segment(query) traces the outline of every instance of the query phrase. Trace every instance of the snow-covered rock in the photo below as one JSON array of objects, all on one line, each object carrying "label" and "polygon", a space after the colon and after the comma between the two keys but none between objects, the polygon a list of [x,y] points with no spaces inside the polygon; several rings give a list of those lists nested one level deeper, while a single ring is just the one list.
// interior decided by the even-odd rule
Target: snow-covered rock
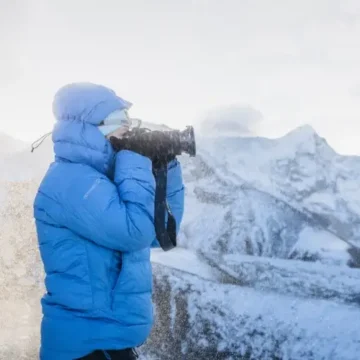
[{"label": "snow-covered rock", "polygon": [[357,319],[360,314],[359,306],[341,305],[335,302],[323,300],[280,295],[238,286],[224,285],[155,264],[154,268],[155,282],[156,323],[149,341],[144,350],[162,360],[194,360],[223,359],[272,360],[277,359],[306,360],[357,360],[360,349],[360,342]]},{"label": "snow-covered rock", "polygon": [[204,253],[199,255],[201,260],[215,271],[217,275],[216,277],[218,282],[227,283],[254,288],[262,291],[271,292],[302,298],[332,299],[338,302],[342,302],[356,305],[360,307],[360,269],[351,269],[344,267],[340,268],[323,264],[294,260],[290,261],[288,260],[242,255],[227,255],[219,256],[218,254]]}]

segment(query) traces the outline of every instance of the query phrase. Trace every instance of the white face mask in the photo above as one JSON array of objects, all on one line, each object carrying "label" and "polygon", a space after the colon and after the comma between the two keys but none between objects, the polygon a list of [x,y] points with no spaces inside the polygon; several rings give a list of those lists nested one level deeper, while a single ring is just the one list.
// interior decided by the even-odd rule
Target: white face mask
[{"label": "white face mask", "polygon": [[114,133],[121,135],[127,131],[128,131],[131,125],[131,120],[128,114],[127,109],[117,110],[112,113],[106,117],[102,123],[98,128],[107,138],[110,136],[115,136]]}]

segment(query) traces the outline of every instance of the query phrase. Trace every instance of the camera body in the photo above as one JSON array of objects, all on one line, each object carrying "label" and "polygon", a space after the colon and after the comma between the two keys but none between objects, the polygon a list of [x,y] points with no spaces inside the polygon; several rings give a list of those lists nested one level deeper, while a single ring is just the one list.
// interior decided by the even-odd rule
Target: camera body
[{"label": "camera body", "polygon": [[194,130],[193,126],[187,126],[185,130],[182,131],[178,130],[168,130],[164,131],[156,130],[151,130],[147,128],[136,127],[124,134],[123,138],[124,148],[132,149],[130,148],[150,149],[152,159],[170,158],[186,153],[192,157],[196,156],[196,144]]}]

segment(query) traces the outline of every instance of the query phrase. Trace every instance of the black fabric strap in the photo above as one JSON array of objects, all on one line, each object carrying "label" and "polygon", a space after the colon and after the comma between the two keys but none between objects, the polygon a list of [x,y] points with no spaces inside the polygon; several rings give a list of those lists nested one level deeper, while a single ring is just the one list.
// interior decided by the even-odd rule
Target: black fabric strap
[{"label": "black fabric strap", "polygon": [[[153,171],[156,183],[155,200],[155,211],[154,215],[155,219],[155,230],[157,238],[162,249],[166,251],[173,249],[177,245],[176,232],[176,221],[168,205],[167,200],[167,196],[166,192],[167,186],[167,166],[163,166],[159,167],[153,168]],[[166,217],[166,212],[168,216],[167,226],[165,229]]]},{"label": "black fabric strap", "polygon": [[124,349],[122,350],[97,350],[86,356],[76,359],[74,360],[134,360],[138,359],[138,355],[135,349]]}]

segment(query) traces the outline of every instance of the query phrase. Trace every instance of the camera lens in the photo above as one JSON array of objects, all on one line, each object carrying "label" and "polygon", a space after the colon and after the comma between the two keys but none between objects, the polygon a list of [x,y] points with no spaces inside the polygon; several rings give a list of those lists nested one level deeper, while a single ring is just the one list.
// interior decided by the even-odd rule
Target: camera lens
[{"label": "camera lens", "polygon": [[184,130],[180,132],[180,142],[181,152],[184,152],[188,154],[192,157],[196,156],[196,143],[195,139],[194,128],[191,126],[186,126],[188,127]]}]

